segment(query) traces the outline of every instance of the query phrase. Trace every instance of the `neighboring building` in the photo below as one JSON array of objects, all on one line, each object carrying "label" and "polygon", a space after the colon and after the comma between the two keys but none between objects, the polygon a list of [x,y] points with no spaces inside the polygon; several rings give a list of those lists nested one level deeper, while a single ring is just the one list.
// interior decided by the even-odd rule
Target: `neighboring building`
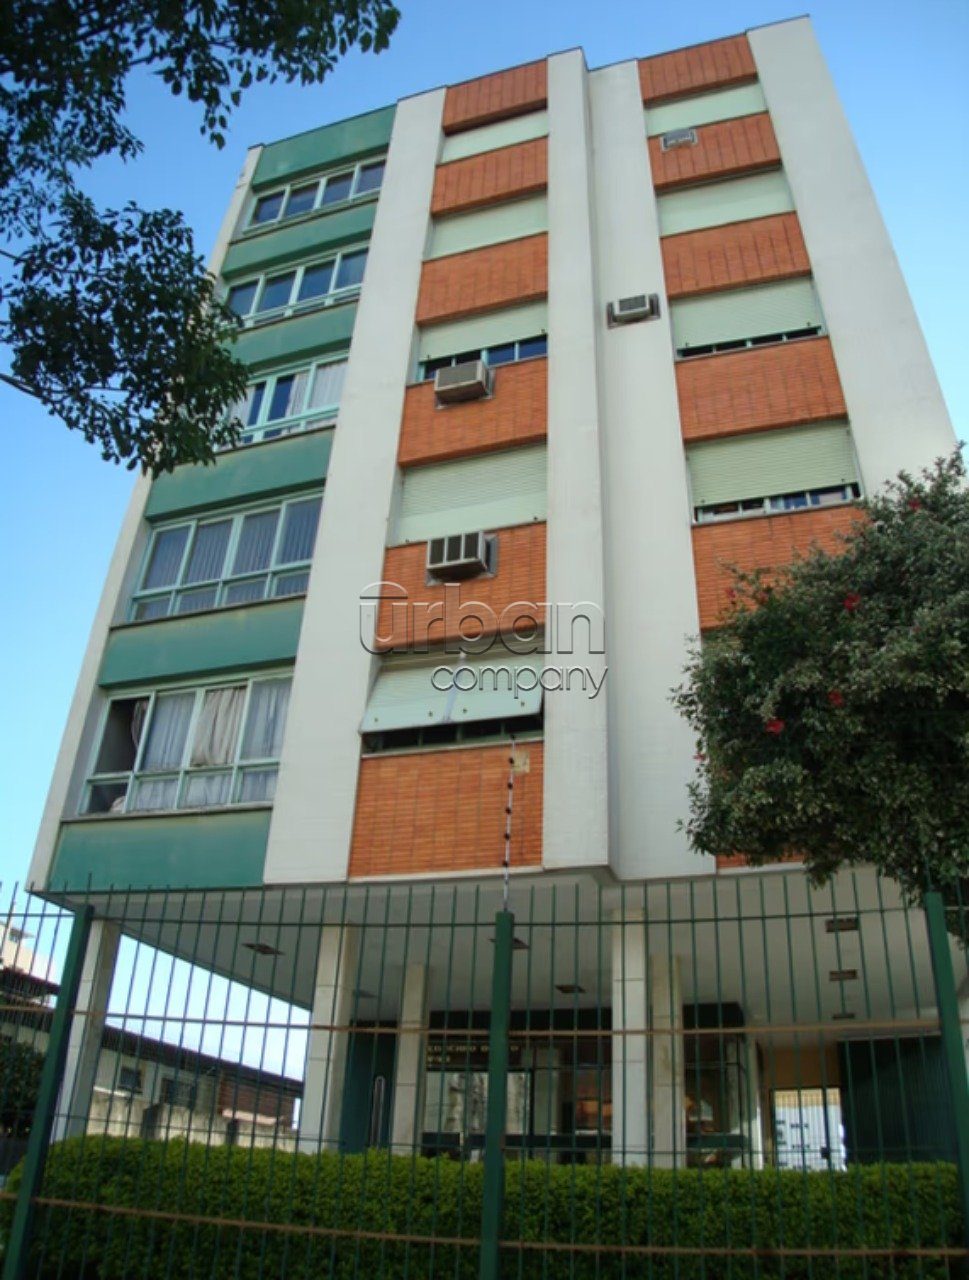
[{"label": "neighboring building", "polygon": [[[510,734],[514,737],[508,858],[513,887],[569,884],[590,903],[622,886],[659,886],[687,912],[694,892],[742,894],[744,868],[693,855],[681,830],[695,743],[669,702],[691,637],[716,626],[729,590],[728,561],[748,568],[782,563],[816,543],[829,549],[856,517],[855,499],[953,449],[955,440],[905,285],[809,22],[799,18],[703,45],[589,71],[579,49],[422,95],[250,151],[212,261],[244,326],[237,350],[252,370],[243,447],[137,487],[106,581],[30,870],[32,884],[65,903],[90,891],[104,904],[85,974],[87,1008],[106,1001],[119,929],[185,949],[157,891],[217,889],[244,926],[235,975],[315,1011],[300,1124],[303,1144],[379,1141],[439,1151],[482,1130],[483,1042],[436,1036],[456,1007],[486,1032],[470,969],[463,994],[444,986],[437,960],[398,963],[392,992],[367,978],[377,950],[354,941],[362,885],[391,884],[397,896],[457,884],[495,895],[504,864]],[[654,953],[643,931],[618,931],[570,987],[590,1051],[566,1064],[557,1052],[513,1044],[512,1132],[613,1151],[613,1159],[761,1158],[775,1143],[782,1163],[813,1144],[840,1160],[841,1139],[808,1140],[836,1114],[833,1094],[851,1046],[770,1047],[775,1124],[769,1121],[761,1042],[734,1029],[757,1021],[756,974],[687,972],[676,954]],[[293,901],[324,925],[297,947],[267,941],[245,895],[268,885],[287,929]],[[663,1062],[633,1055],[631,1030],[661,1021],[687,1048]],[[823,910],[801,941],[832,968]],[[417,1028],[394,1058],[393,1037],[368,1034],[374,1023]],[[84,1081],[90,1051],[76,1031],[69,1079]],[[331,924],[335,887],[349,886],[347,929]],[[915,996],[928,981],[928,957],[917,947]],[[829,983],[817,1000],[835,1018],[840,993]],[[514,689],[483,669],[498,662],[515,671]],[[536,992],[550,960],[533,946]],[[359,995],[375,1001],[365,1023],[351,1012]],[[194,958],[228,963],[196,938]],[[773,879],[802,886],[796,866]]]}]

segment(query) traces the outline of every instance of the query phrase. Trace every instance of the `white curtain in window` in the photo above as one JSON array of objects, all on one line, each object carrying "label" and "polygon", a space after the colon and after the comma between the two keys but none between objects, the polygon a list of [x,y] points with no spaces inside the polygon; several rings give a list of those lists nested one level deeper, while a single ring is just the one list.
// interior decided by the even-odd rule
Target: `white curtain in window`
[{"label": "white curtain in window", "polygon": [[206,690],[195,732],[190,762],[193,767],[225,764],[234,761],[245,692],[244,686]]},{"label": "white curtain in window", "polygon": [[181,765],[195,697],[194,691],[161,695],[156,698],[149,722],[147,738],[140,766],[141,771],[159,771],[177,768]]},{"label": "white curtain in window", "polygon": [[279,509],[250,514],[244,517],[234,560],[232,571],[235,575],[259,571],[269,567],[279,516]]},{"label": "white curtain in window", "polygon": [[183,583],[192,583],[208,581],[221,577],[231,529],[231,521],[225,520],[198,526],[187,566],[182,579]]},{"label": "white curtain in window", "polygon": [[174,778],[163,778],[159,779],[139,779],[128,811],[144,811],[170,809],[174,807],[177,792],[178,780]]},{"label": "white curtain in window", "polygon": [[262,759],[279,759],[290,691],[291,682],[289,678],[253,682],[251,689],[248,713],[240,757],[245,760]]},{"label": "white curtain in window", "polygon": [[334,407],[339,405],[345,379],[347,367],[347,361],[340,361],[317,366],[314,377],[307,410],[315,410]]},{"label": "white curtain in window", "polygon": [[309,374],[309,370],[304,370],[297,373],[293,379],[284,416],[289,416],[297,414],[301,411],[306,390]]},{"label": "white curtain in window", "polygon": [[240,801],[256,803],[261,802],[271,802],[274,798],[275,789],[278,770],[274,768],[266,769],[248,770],[243,774],[239,797]]},{"label": "white curtain in window", "polygon": [[181,799],[181,807],[212,807],[228,803],[231,778],[231,773],[189,775],[186,780]]},{"label": "white curtain in window", "polygon": [[277,557],[277,564],[290,564],[311,559],[317,530],[321,504],[320,497],[303,501],[290,503],[286,509],[280,547]]}]

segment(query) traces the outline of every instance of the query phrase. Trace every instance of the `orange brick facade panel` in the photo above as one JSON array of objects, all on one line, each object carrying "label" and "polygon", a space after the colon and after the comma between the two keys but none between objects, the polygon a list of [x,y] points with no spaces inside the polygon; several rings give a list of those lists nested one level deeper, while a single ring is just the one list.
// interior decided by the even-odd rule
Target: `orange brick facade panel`
[{"label": "orange brick facade panel", "polygon": [[548,153],[547,138],[538,138],[511,146],[497,149],[439,166],[436,171],[431,207],[434,216],[467,210],[541,191],[548,186]]},{"label": "orange brick facade panel", "polygon": [[726,177],[777,165],[780,161],[779,149],[768,113],[760,113],[731,120],[714,123],[697,128],[697,144],[674,147],[663,152],[660,137],[649,138],[650,162],[655,189],[661,191],[715,177]]},{"label": "orange brick facade panel", "polygon": [[[502,745],[437,752],[364,757],[360,764],[356,810],[349,865],[350,877],[452,872],[470,870],[501,870],[504,854],[505,809],[509,771],[509,748]],[[542,849],[542,803],[543,743],[528,742],[517,745],[516,753],[528,770],[516,772],[511,844],[511,866],[541,866]]]},{"label": "orange brick facade panel", "polygon": [[810,274],[810,262],[796,213],[785,213],[722,226],[688,232],[664,238],[662,248],[667,295],[672,298],[695,295],[735,286],[759,283]]},{"label": "orange brick facade panel", "polygon": [[541,60],[449,87],[446,92],[442,125],[445,133],[449,134],[544,108],[547,101],[547,64]]},{"label": "orange brick facade panel", "polygon": [[378,611],[377,646],[383,650],[404,650],[463,638],[471,641],[481,635],[518,632],[530,633],[544,624],[544,603],[546,595],[546,525],[537,523],[497,531],[496,574],[448,584],[426,581],[426,542],[389,548],[385,556],[383,578],[388,585]]},{"label": "orange brick facade panel", "polygon": [[746,35],[739,35],[640,60],[639,73],[643,99],[649,103],[705,90],[724,87],[756,79],[757,71]]},{"label": "orange brick facade panel", "polygon": [[439,322],[546,297],[548,285],[548,260],[547,233],[528,237],[425,262],[423,266],[416,318],[418,324]]},{"label": "orange brick facade panel", "polygon": [[490,398],[438,407],[436,403],[432,381],[412,386],[406,390],[397,461],[401,468],[543,441],[547,432],[547,359],[534,358],[494,369],[493,393]]},{"label": "orange brick facade panel", "polygon": [[762,568],[780,567],[805,554],[815,545],[831,553],[838,548],[837,534],[845,532],[856,520],[863,518],[857,507],[845,506],[836,508],[760,518],[744,519],[694,527],[693,532],[693,549],[701,630],[715,628],[729,602],[732,585],[731,564],[746,571]]},{"label": "orange brick facade panel", "polygon": [[847,416],[847,410],[829,338],[824,337],[680,361],[675,365],[683,439],[687,442]]}]

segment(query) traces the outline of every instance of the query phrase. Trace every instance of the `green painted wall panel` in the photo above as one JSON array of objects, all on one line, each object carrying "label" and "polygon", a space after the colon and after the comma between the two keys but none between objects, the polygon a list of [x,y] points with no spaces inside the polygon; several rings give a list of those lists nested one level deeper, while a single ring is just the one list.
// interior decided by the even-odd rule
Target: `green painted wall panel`
[{"label": "green painted wall panel", "polygon": [[352,335],[357,307],[355,303],[344,303],[319,309],[305,315],[246,330],[236,340],[234,351],[238,358],[254,369],[314,355],[320,355],[348,349]]},{"label": "green painted wall panel", "polygon": [[856,482],[857,478],[850,428],[846,422],[826,422],[797,428],[775,430],[718,440],[691,446],[687,454],[693,504],[700,505],[737,501]]},{"label": "green painted wall panel", "polygon": [[250,235],[236,240],[230,245],[220,272],[225,279],[233,279],[315,256],[347,245],[369,241],[376,212],[376,200],[367,200],[337,212],[318,214],[283,225],[273,231]]},{"label": "green painted wall panel", "polygon": [[474,248],[525,237],[547,231],[548,223],[547,197],[543,194],[524,199],[500,203],[483,210],[436,219],[432,225],[428,258],[435,258],[466,251]]},{"label": "green painted wall panel", "polygon": [[456,354],[461,352],[540,335],[548,330],[548,306],[545,300],[492,312],[462,320],[424,327],[420,332],[418,360],[422,361]]},{"label": "green painted wall panel", "polygon": [[61,827],[47,887],[74,890],[90,886],[94,890],[117,888],[182,888],[259,886],[262,882],[271,811],[267,808],[197,814],[112,818],[66,822]]},{"label": "green painted wall panel", "polygon": [[670,306],[675,349],[705,346],[729,341],[749,339],[822,326],[820,307],[812,281],[808,277],[743,289],[738,289],[674,301]]},{"label": "green painted wall panel", "polygon": [[647,134],[651,136],[682,128],[690,128],[717,121],[730,119],[767,111],[767,105],[760,83],[753,83],[702,94],[646,109]]},{"label": "green painted wall panel", "polygon": [[301,597],[117,627],[111,630],[102,660],[99,682],[105,688],[143,685],[225,671],[247,670],[295,661],[303,608]]},{"label": "green painted wall panel", "polygon": [[395,115],[395,105],[312,130],[265,146],[260,154],[253,180],[253,186],[258,189],[285,182],[297,175],[325,169],[386,149],[389,144]]},{"label": "green painted wall panel", "polygon": [[440,156],[440,163],[445,163],[541,137],[548,135],[548,112],[541,110],[465,131],[444,138]]},{"label": "green painted wall panel", "polygon": [[479,530],[490,530],[544,520],[547,512],[546,449],[544,444],[411,469],[404,473],[395,541],[399,543],[425,540],[436,536]]},{"label": "green painted wall panel", "polygon": [[267,497],[320,482],[326,476],[334,431],[330,428],[289,437],[222,453],[212,466],[187,465],[158,478],[152,485],[146,507],[146,518],[151,521],[232,504],[250,498]]},{"label": "green painted wall panel", "polygon": [[794,210],[794,201],[783,170],[778,170],[706,184],[661,195],[657,202],[661,234],[669,235],[788,212]]}]

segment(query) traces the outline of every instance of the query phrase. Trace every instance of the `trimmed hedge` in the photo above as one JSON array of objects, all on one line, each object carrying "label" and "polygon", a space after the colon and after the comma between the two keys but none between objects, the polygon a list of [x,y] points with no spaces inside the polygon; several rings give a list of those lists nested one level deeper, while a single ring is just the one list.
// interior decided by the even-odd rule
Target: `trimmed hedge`
[{"label": "trimmed hedge", "polygon": [[[478,1277],[477,1245],[410,1243],[239,1227],[238,1222],[305,1225],[401,1234],[473,1238],[478,1234],[483,1166],[446,1160],[393,1157],[377,1150],[363,1156],[314,1156],[196,1144],[83,1137],[57,1144],[50,1152],[43,1195],[63,1200],[234,1220],[237,1225],[217,1226],[76,1208],[38,1207],[31,1275],[106,1280],[157,1275],[168,1280],[312,1280],[342,1277]],[[508,1162],[504,1240],[693,1246],[704,1248],[908,1248],[962,1245],[962,1228],[955,1168],[946,1164],[856,1166],[841,1174],[788,1171],[662,1170],[557,1166]],[[839,1280],[881,1277],[942,1277],[948,1273],[945,1260],[782,1257],[777,1254],[741,1255],[621,1255],[617,1250],[562,1252],[538,1249],[505,1249],[503,1275],[526,1278],[565,1274],[578,1279],[643,1275],[655,1280],[766,1280],[824,1276],[836,1267]],[[14,1202],[0,1201],[0,1228],[9,1230]],[[18,1167],[6,1188],[15,1191],[21,1179]]]}]

